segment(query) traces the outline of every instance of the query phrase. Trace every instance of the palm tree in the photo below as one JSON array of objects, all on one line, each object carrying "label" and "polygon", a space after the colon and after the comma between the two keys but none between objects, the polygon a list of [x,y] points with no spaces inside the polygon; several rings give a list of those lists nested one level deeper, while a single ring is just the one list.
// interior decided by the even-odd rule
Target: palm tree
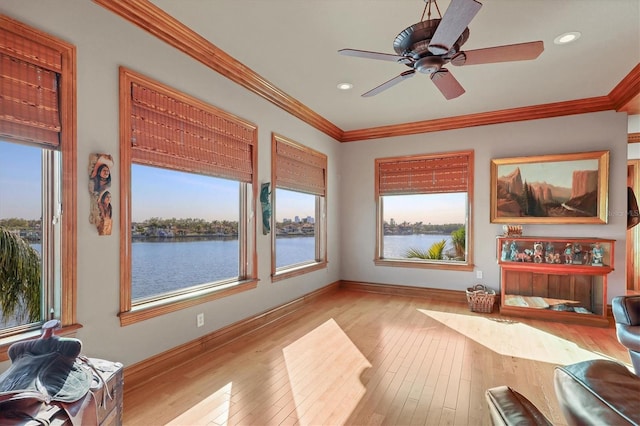
[{"label": "palm tree", "polygon": [[443,240],[433,243],[431,247],[427,250],[423,251],[419,249],[412,248],[408,249],[405,255],[408,258],[413,258],[429,260],[443,260],[443,255],[444,249],[446,245],[446,241],[444,238]]},{"label": "palm tree", "polygon": [[29,321],[35,321],[40,318],[41,278],[40,257],[37,251],[18,235],[1,226],[0,227],[0,309],[3,320],[7,320],[16,313],[28,316]]},{"label": "palm tree", "polygon": [[452,241],[456,255],[458,259],[464,259],[465,255],[466,241],[466,231],[464,226],[452,232],[451,235]]}]

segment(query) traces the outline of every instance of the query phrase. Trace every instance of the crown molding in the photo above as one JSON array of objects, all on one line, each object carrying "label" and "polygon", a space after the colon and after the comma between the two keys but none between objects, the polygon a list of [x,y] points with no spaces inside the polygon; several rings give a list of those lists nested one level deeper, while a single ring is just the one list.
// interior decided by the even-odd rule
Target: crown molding
[{"label": "crown molding", "polygon": [[297,100],[287,94],[246,66],[147,0],[92,0],[96,3],[202,63],[206,66],[265,99],[304,122],[340,142],[350,142],[487,125],[612,110],[620,111],[629,114],[640,114],[640,64],[636,65],[626,77],[607,95],[603,96],[473,114],[416,122],[348,131],[344,131]]},{"label": "crown molding", "polygon": [[294,116],[316,128],[336,140],[340,140],[343,133],[341,129],[300,102],[287,94],[246,66],[147,0],[92,0],[96,3],[144,30],[215,71],[288,112]]},{"label": "crown molding", "polygon": [[607,96],[545,104],[473,114],[388,126],[349,131],[345,131],[341,142],[350,142],[388,137],[440,131],[487,125],[538,119],[602,111],[612,109],[611,102]]},{"label": "crown molding", "polygon": [[640,64],[637,64],[620,82],[609,94],[609,97],[613,104],[616,111],[626,112],[630,115],[640,114]]}]

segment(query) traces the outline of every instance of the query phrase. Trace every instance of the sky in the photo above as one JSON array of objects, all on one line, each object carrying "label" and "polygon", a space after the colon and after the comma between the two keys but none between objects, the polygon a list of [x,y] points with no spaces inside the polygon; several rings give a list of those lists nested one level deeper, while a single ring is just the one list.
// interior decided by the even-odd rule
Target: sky
[{"label": "sky", "polygon": [[[151,217],[172,218],[200,218],[208,221],[217,220],[236,220],[239,216],[239,184],[235,181],[138,165],[133,164],[132,169],[132,221],[140,222]],[[278,191],[278,204],[277,219],[288,218],[314,216],[315,204],[309,203],[309,199],[313,200],[313,196],[286,191]],[[259,199],[256,207],[260,208]]]},{"label": "sky", "polygon": [[[152,217],[169,218],[197,218],[209,221],[216,220],[236,220],[239,216],[239,184],[234,181],[137,165],[132,165],[132,218],[134,222],[140,222]],[[41,218],[41,149],[14,143],[0,142],[0,219],[13,218],[22,218],[32,220]],[[279,204],[278,219],[286,218],[293,219],[297,216],[301,218],[315,215],[314,196],[279,190],[278,197]],[[257,199],[256,205],[259,210],[260,205]],[[88,188],[88,176],[80,179],[86,179]],[[118,176],[112,176],[113,183]]]},{"label": "sky", "polygon": [[447,194],[407,195],[385,196],[384,200],[383,211],[384,220],[388,222],[392,219],[397,223],[407,222],[411,223],[421,222],[429,224],[466,223],[466,193],[454,193]]},{"label": "sky", "polygon": [[0,142],[0,219],[7,218],[22,218],[30,220],[41,219],[41,193],[40,189],[41,173],[41,149],[12,143]]},{"label": "sky", "polygon": [[[533,183],[534,182],[544,182],[558,186],[568,188],[572,188],[572,178],[574,170],[598,170],[598,159],[592,159],[588,160],[584,160],[565,162],[546,162],[526,164],[502,165],[498,165],[497,176],[502,177],[508,175],[519,167],[523,182]],[[569,164],[570,162],[570,167],[563,167],[562,163]]]},{"label": "sky", "polygon": [[[133,164],[132,169],[132,221],[141,222],[152,217],[167,218],[192,218],[208,220],[237,220],[239,200],[238,182],[233,181]],[[0,218],[11,218],[40,219],[40,149],[0,141]],[[465,223],[466,199],[465,194],[437,194],[421,196],[385,196],[384,212],[385,220],[392,218],[398,223],[406,221],[411,223],[418,222],[438,224],[445,223]],[[277,198],[276,220],[311,217],[315,216],[314,196],[278,189]],[[258,199],[255,204],[260,212],[260,204]],[[114,174],[112,183],[119,177]]]},{"label": "sky", "polygon": [[178,172],[159,168],[137,165],[133,164],[132,169],[132,221],[141,222],[152,217],[167,218],[195,218],[209,221],[216,220],[236,220],[239,216],[238,210],[239,202],[239,186],[237,182],[190,173]]}]

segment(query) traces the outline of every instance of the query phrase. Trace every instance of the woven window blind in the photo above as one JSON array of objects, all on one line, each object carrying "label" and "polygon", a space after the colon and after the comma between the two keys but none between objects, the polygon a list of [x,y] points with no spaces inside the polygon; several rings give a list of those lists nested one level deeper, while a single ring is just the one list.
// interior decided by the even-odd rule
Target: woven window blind
[{"label": "woven window blind", "polygon": [[275,181],[275,186],[281,188],[322,196],[326,196],[326,182],[327,156],[311,149],[300,145],[288,140],[277,137],[276,139],[275,172],[276,176]]},{"label": "woven window blind", "polygon": [[207,110],[165,93],[131,82],[131,159],[138,163],[236,180],[251,184],[255,173],[254,154],[256,142],[256,128],[241,121],[226,117],[212,109]]},{"label": "woven window blind", "polygon": [[379,195],[418,194],[467,192],[469,188],[470,155],[466,153],[428,157],[415,157],[410,159],[386,160],[377,160],[377,166],[379,189]]},{"label": "woven window blind", "polygon": [[62,64],[61,54],[55,50],[6,30],[0,30],[0,136],[21,141],[33,142],[55,147],[60,146],[61,118],[60,120],[58,82]]}]

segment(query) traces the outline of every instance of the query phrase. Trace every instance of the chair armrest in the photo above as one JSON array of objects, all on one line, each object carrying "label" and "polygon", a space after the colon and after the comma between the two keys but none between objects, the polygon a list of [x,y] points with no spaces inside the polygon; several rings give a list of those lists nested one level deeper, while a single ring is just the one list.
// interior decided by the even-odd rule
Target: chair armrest
[{"label": "chair armrest", "polygon": [[520,425],[543,426],[553,426],[551,422],[539,411],[537,407],[521,394],[507,386],[499,386],[487,390],[485,395],[489,408],[491,420],[494,426],[511,426]]},{"label": "chair armrest", "polygon": [[612,312],[616,323],[626,325],[633,326],[640,325],[640,295],[635,295],[633,296],[617,296],[612,301]]},{"label": "chair armrest", "polygon": [[640,424],[640,412],[638,406],[640,391],[640,378],[636,376],[623,364],[608,360],[596,359],[563,366],[556,367],[554,371],[554,382],[555,392],[562,412],[569,425],[615,425]]},{"label": "chair armrest", "polygon": [[616,334],[618,339],[621,344],[630,350],[637,352],[640,352],[640,325],[631,326],[618,323],[616,325]]}]

